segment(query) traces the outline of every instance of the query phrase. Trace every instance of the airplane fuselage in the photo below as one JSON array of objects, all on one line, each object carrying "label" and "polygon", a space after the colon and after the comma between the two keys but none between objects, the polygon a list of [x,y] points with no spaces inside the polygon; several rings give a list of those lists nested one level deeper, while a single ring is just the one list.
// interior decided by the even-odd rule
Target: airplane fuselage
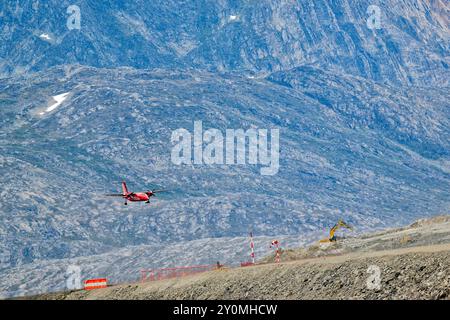
[{"label": "airplane fuselage", "polygon": [[133,194],[124,195],[124,198],[129,201],[135,202],[142,201],[149,201],[150,196],[145,193],[131,193]]}]

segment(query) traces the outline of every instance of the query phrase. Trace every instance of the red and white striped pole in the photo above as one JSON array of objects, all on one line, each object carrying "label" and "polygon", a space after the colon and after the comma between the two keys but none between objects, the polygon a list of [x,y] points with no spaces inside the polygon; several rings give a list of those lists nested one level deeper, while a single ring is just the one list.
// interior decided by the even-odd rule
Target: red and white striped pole
[{"label": "red and white striped pole", "polygon": [[279,248],[279,241],[277,240],[273,240],[270,247],[275,247],[276,249],[276,253],[275,262],[278,263],[280,262],[281,248]]},{"label": "red and white striped pole", "polygon": [[255,264],[255,260],[254,245],[252,232],[250,232],[250,241],[251,255],[250,255],[252,259],[252,263]]}]

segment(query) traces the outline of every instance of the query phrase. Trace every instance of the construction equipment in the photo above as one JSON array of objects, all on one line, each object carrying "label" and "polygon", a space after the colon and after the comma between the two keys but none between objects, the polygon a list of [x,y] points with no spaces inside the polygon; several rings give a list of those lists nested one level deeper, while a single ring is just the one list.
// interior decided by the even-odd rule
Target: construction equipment
[{"label": "construction equipment", "polygon": [[349,225],[342,220],[340,219],[331,229],[330,231],[329,238],[327,238],[320,240],[320,244],[321,243],[335,242],[337,239],[335,235],[335,232],[342,227],[344,227],[350,230],[353,230],[353,227]]}]

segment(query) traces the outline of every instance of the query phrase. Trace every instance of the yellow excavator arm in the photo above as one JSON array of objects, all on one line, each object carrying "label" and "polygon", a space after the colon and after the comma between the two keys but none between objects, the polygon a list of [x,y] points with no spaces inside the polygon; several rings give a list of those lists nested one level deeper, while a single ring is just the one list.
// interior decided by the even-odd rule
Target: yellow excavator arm
[{"label": "yellow excavator arm", "polygon": [[331,229],[330,231],[329,238],[320,240],[320,242],[329,242],[336,241],[335,232],[342,227],[344,227],[350,230],[354,229],[353,228],[342,220],[340,219]]}]

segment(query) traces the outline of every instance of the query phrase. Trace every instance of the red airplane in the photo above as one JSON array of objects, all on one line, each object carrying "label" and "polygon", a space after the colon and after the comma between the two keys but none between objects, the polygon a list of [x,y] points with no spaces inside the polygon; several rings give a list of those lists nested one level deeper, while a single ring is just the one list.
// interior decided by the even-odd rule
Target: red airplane
[{"label": "red airplane", "polygon": [[127,205],[127,201],[135,202],[144,201],[146,202],[144,203],[150,203],[150,197],[155,196],[157,192],[158,194],[159,192],[163,192],[166,190],[157,190],[142,192],[129,192],[126,185],[126,182],[122,182],[122,189],[123,193],[121,194],[106,194],[106,196],[108,196],[121,197],[125,199],[124,205]]}]

